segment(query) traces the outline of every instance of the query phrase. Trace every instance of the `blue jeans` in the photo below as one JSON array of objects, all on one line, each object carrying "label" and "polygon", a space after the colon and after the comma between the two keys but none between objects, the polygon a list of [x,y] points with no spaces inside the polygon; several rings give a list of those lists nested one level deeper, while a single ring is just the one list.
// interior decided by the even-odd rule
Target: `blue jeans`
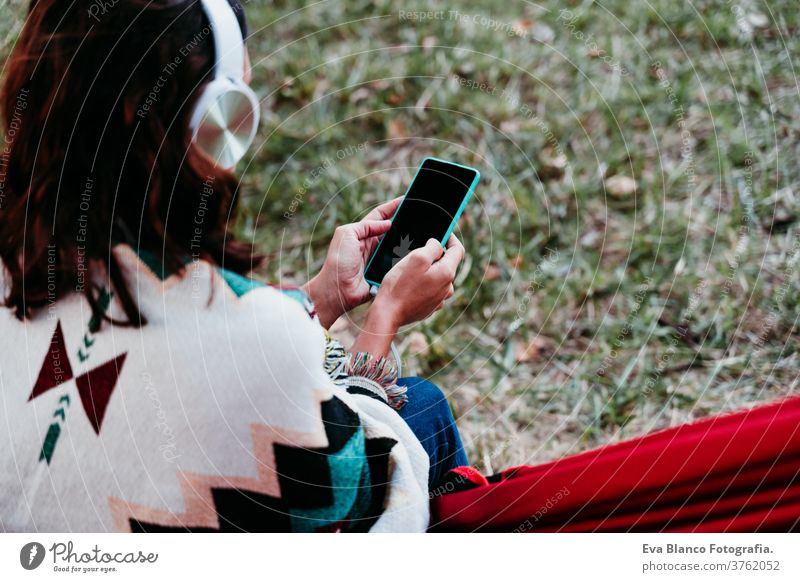
[{"label": "blue jeans", "polygon": [[408,400],[399,413],[417,437],[430,458],[429,489],[433,489],[450,469],[469,464],[455,421],[445,396],[437,386],[423,378],[407,377],[399,379],[398,384],[407,387]]}]

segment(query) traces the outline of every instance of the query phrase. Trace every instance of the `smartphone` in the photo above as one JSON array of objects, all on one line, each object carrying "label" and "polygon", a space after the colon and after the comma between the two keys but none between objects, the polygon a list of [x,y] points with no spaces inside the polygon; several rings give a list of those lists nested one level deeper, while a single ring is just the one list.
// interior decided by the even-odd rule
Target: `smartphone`
[{"label": "smartphone", "polygon": [[365,270],[365,281],[374,286],[379,286],[389,270],[410,252],[425,245],[430,238],[438,239],[445,246],[480,178],[479,171],[469,167],[427,156],[423,161],[392,219],[392,224],[379,243]]}]

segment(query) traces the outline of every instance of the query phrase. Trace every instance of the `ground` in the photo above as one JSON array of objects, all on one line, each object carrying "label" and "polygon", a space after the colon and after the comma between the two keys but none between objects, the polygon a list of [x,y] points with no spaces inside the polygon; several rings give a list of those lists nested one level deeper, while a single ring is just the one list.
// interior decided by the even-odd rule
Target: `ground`
[{"label": "ground", "polygon": [[[755,405],[798,390],[800,275],[800,103],[795,68],[800,49],[796,0],[512,2],[417,3],[378,1],[247,2],[254,85],[264,104],[258,145],[239,167],[244,179],[238,233],[254,239],[271,260],[259,278],[299,284],[318,269],[335,225],[360,218],[375,205],[403,193],[422,157],[433,155],[480,168],[483,178],[457,232],[469,252],[448,306],[429,320],[403,331],[399,340],[405,373],[428,377],[448,393],[472,462],[484,472],[546,460],[712,414]],[[23,13],[21,1],[0,0],[4,15],[0,30],[4,52],[11,47]],[[351,333],[358,314],[335,328],[343,337]]]}]

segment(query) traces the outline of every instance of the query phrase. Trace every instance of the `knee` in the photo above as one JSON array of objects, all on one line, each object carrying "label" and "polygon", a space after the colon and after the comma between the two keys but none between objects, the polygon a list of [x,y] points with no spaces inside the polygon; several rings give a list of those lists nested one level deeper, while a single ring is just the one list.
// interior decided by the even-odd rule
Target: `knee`
[{"label": "knee", "polygon": [[433,383],[423,378],[413,377],[401,378],[399,382],[407,387],[407,392],[410,404],[413,402],[413,407],[418,410],[433,409],[442,411],[446,414],[450,414],[449,406],[446,397],[439,387]]}]

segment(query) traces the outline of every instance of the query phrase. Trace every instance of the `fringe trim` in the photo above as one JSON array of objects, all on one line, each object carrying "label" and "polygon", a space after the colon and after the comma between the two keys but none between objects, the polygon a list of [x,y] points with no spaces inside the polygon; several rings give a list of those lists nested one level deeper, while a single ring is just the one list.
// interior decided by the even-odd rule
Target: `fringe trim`
[{"label": "fringe trim", "polygon": [[348,376],[363,377],[380,385],[386,395],[389,406],[396,410],[400,410],[408,401],[407,388],[397,384],[398,378],[397,368],[394,362],[387,358],[376,358],[367,352],[360,352],[347,355],[348,364],[347,368]]},{"label": "fringe trim", "polygon": [[[348,353],[339,341],[333,338],[326,332],[325,358],[324,367],[329,377],[337,384],[346,386],[353,380],[363,379],[381,389],[389,406],[396,410],[400,410],[408,402],[407,388],[397,384],[398,378],[397,366],[391,358],[375,358],[367,352]],[[360,385],[359,381],[352,384]]]}]

